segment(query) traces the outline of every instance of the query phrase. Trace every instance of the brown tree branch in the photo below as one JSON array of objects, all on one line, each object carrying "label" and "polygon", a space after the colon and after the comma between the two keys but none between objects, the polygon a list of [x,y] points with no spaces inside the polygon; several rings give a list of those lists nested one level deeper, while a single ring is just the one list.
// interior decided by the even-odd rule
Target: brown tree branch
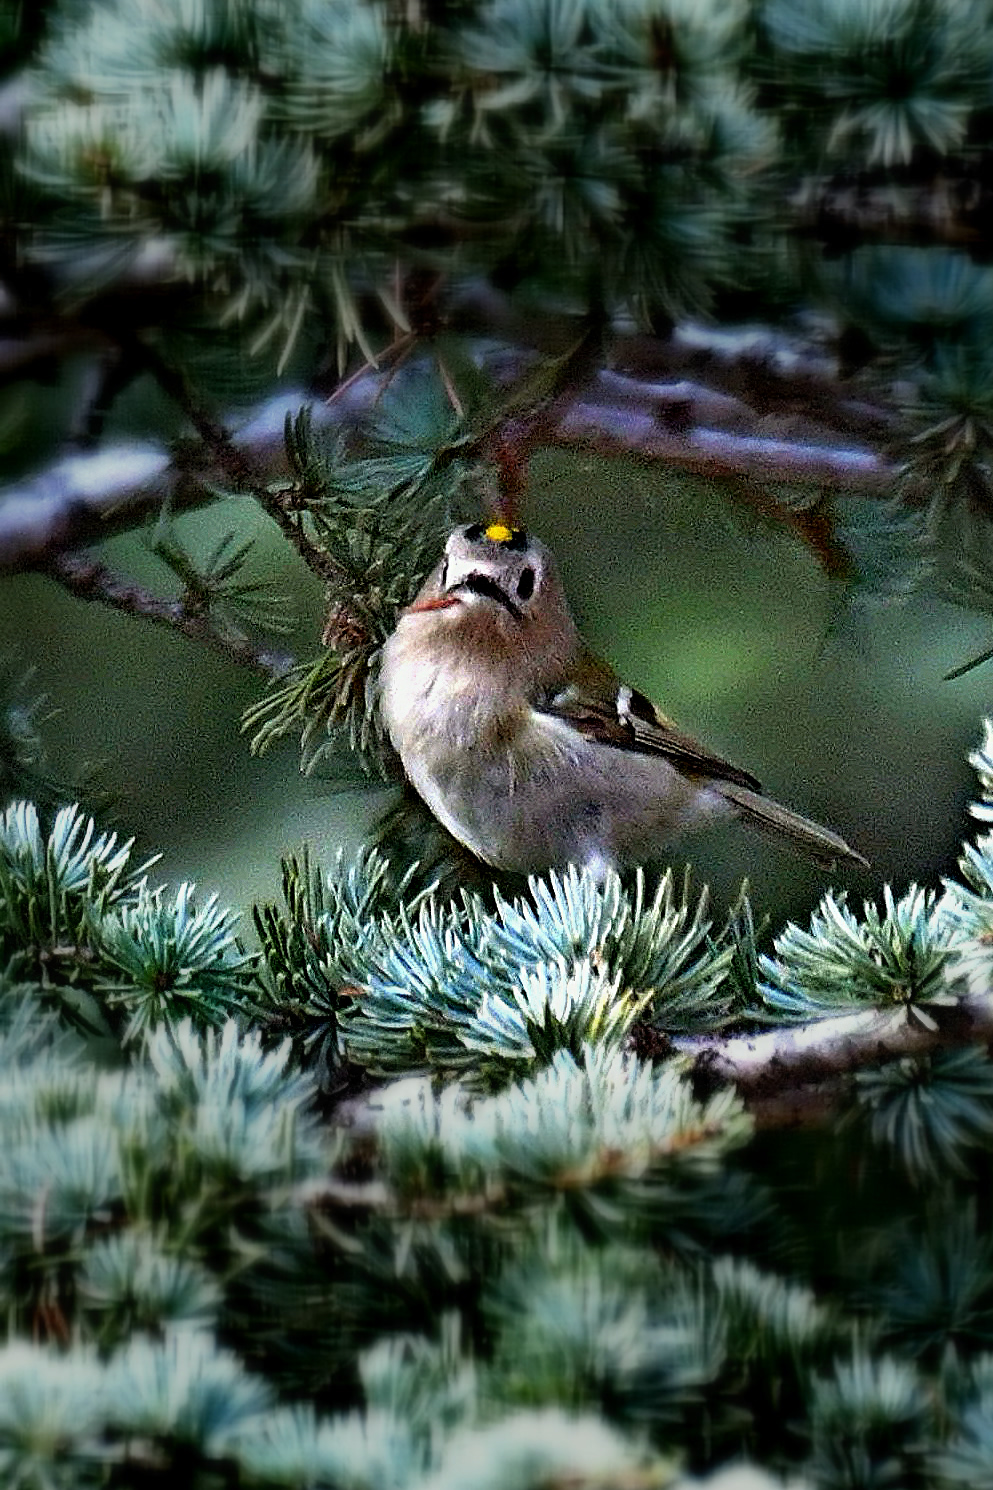
[{"label": "brown tree branch", "polygon": [[[175,509],[211,500],[218,486],[251,492],[311,570],[326,582],[335,601],[332,617],[348,610],[340,595],[349,587],[340,565],[311,538],[291,485],[282,483],[287,470],[283,422],[301,400],[299,394],[272,400],[233,436],[200,401],[186,379],[134,331],[119,332],[119,351],[128,368],[145,369],[181,408],[200,437],[173,459],[154,447],[131,447],[68,457],[0,503],[0,572],[31,568],[46,572],[75,594],[168,626],[277,678],[292,664],[287,655],[217,627],[201,605],[159,599],[77,550],[139,521],[165,502]],[[886,479],[890,469],[874,451],[820,441],[808,431],[792,440],[754,433],[755,413],[743,400],[685,379],[640,381],[602,368],[602,331],[592,327],[584,337],[534,372],[534,353],[503,348],[493,375],[511,389],[506,415],[480,434],[477,452],[497,461],[505,512],[513,519],[531,455],[541,445],[577,445],[607,454],[629,453],[738,483],[750,499],[796,526],[806,542],[811,542],[809,514],[801,522],[755,486],[767,481],[798,479],[865,488]],[[340,385],[337,397],[311,410],[316,427],[360,425],[381,396],[384,374],[373,369]],[[818,528],[813,546],[830,572],[843,572],[848,558]],[[325,644],[335,645],[337,628],[325,629]]]},{"label": "brown tree branch", "polygon": [[960,160],[946,159],[940,172],[930,171],[924,179],[899,181],[857,176],[814,177],[803,183],[794,193],[789,204],[793,214],[793,230],[798,234],[812,237],[835,248],[851,248],[864,243],[895,243],[915,246],[935,244],[967,249],[984,247],[988,243],[990,218],[993,211],[993,189],[975,160]]},{"label": "brown tree branch", "polygon": [[903,1006],[896,1009],[870,1009],[798,1025],[782,1027],[752,1035],[674,1038],[673,1047],[690,1060],[693,1077],[706,1083],[733,1084],[747,1101],[771,1100],[805,1087],[817,1086],[873,1065],[903,1057],[924,1055],[943,1048],[993,1041],[993,993],[969,993],[946,1004],[933,1002],[926,1006],[932,1029]]},{"label": "brown tree branch", "polygon": [[[683,431],[672,428],[664,398],[656,397],[655,410],[607,399],[574,401],[548,440],[555,445],[588,448],[605,455],[628,454],[659,461],[694,474],[721,479],[747,479],[768,482],[815,482],[841,488],[880,489],[893,480],[893,466],[874,451],[856,447],[824,444],[737,432],[712,426],[692,425]],[[692,404],[684,401],[682,407],[691,414]]]},{"label": "brown tree branch", "polygon": [[[176,512],[215,500],[217,486],[249,488],[313,568],[316,559],[296,516],[271,486],[287,473],[283,436],[284,418],[309,400],[303,389],[271,400],[229,438],[218,426],[217,441],[172,458],[165,449],[151,445],[121,445],[63,457],[0,494],[0,574],[41,568],[52,551],[78,549],[143,523],[167,502]],[[639,456],[700,474],[752,481],[816,481],[837,487],[879,491],[893,478],[893,467],[872,449],[740,433],[744,407],[730,402],[724,411],[734,430],[695,422],[698,401],[716,413],[712,394],[684,383],[674,388],[629,379],[604,381],[602,377],[563,411],[556,400],[555,420],[542,419],[535,443]],[[340,402],[314,404],[314,428],[354,428],[372,407],[379,390],[379,376],[372,372],[355,382]]]},{"label": "brown tree branch", "polygon": [[676,326],[670,336],[664,339],[634,334],[616,338],[612,348],[612,366],[639,381],[685,379],[695,385],[737,400],[753,420],[788,420],[844,434],[845,439],[877,440],[892,434],[898,421],[893,409],[856,391],[841,374],[838,356],[825,345],[766,327],[729,328],[689,322]]},{"label": "brown tree branch", "polygon": [[85,554],[70,552],[58,552],[51,555],[43,570],[76,598],[100,602],[112,608],[169,628],[220,653],[238,664],[251,667],[273,680],[282,677],[293,664],[292,656],[251,640],[243,635],[219,629],[207,612],[193,608],[186,601],[161,598]]},{"label": "brown tree branch", "polygon": [[254,491],[256,499],[314,574],[325,581],[331,587],[340,590],[346,577],[341,567],[332,556],[310,541],[302,522],[302,514],[289,505],[281,495],[267,490],[263,485]]},{"label": "brown tree branch", "polygon": [[[48,468],[24,478],[0,494],[0,574],[42,569],[53,550],[75,550],[135,528],[158,514],[166,503],[174,513],[216,501],[217,488],[229,485],[228,474],[208,450],[184,451],[174,458],[162,445],[132,444],[108,445],[101,450],[60,456]],[[295,411],[307,396],[301,392],[270,401],[237,435],[238,447],[253,457],[258,473],[268,472],[274,477],[286,472],[283,431],[285,413]]]},{"label": "brown tree branch", "polygon": [[[840,358],[832,343],[841,328],[827,323],[814,334],[755,324],[726,326],[686,320],[665,336],[615,329],[605,341],[604,364],[640,383],[666,383],[686,379],[699,389],[732,397],[748,410],[751,421],[787,419],[841,434],[845,440],[877,440],[892,433],[898,420],[894,409],[877,397],[861,391],[842,373]],[[545,358],[561,353],[576,324],[529,310],[526,317],[513,302],[484,281],[472,279],[450,296],[449,324],[465,333],[500,338],[509,349],[510,368],[523,349]],[[703,410],[697,422],[710,422]]]},{"label": "brown tree branch", "polygon": [[[704,1096],[721,1086],[733,1085],[759,1128],[774,1128],[821,1125],[847,1096],[849,1078],[858,1071],[905,1057],[924,1056],[943,1049],[993,1042],[993,991],[980,993],[970,992],[948,1003],[929,1002],[926,1009],[933,1029],[905,1008],[874,1008],[793,1026],[783,1026],[750,1035],[721,1035],[667,1038],[663,1053],[682,1056],[695,1086]],[[336,1121],[357,1140],[375,1142],[379,1110],[376,1090],[345,1098],[336,1109]]]}]

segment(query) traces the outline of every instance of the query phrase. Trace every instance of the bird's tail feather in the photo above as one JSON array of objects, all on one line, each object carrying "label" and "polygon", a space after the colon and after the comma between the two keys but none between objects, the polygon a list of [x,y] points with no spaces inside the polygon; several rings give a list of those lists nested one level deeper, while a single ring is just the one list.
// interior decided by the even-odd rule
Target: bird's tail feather
[{"label": "bird's tail feather", "polygon": [[868,867],[868,861],[835,833],[783,806],[774,800],[737,783],[724,781],[715,784],[723,796],[737,808],[745,819],[755,826],[786,837],[827,868],[841,861]]}]

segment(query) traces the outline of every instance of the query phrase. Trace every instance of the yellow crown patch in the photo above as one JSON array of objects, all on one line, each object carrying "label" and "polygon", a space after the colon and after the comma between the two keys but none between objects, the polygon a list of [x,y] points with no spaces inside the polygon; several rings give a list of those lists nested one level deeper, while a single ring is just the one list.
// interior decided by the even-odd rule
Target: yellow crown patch
[{"label": "yellow crown patch", "polygon": [[485,530],[485,536],[493,541],[502,542],[508,542],[512,540],[515,530],[501,522],[497,521],[490,524]]}]

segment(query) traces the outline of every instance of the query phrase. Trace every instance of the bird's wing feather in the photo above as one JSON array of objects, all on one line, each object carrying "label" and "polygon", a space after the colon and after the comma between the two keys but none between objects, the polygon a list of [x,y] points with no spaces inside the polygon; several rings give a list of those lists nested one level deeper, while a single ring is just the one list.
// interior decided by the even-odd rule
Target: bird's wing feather
[{"label": "bird's wing feather", "polygon": [[704,746],[679,730],[643,694],[620,683],[606,665],[591,657],[584,660],[574,681],[538,704],[539,711],[567,722],[581,734],[617,748],[662,756],[687,776],[732,782],[755,791],[760,791],[760,784],[754,776],[711,752]]}]

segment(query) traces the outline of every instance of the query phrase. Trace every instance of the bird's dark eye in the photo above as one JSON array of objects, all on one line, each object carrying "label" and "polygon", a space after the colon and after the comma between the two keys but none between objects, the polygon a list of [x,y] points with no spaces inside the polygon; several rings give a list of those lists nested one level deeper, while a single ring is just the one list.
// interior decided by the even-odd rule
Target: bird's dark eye
[{"label": "bird's dark eye", "polygon": [[530,567],[526,567],[522,572],[518,581],[517,588],[517,594],[520,599],[526,601],[532,597],[534,590],[535,577],[534,570]]},{"label": "bird's dark eye", "polygon": [[465,540],[472,542],[477,541],[483,536],[484,530],[482,523],[474,523],[467,527],[464,534]]},{"label": "bird's dark eye", "polygon": [[448,559],[446,558],[442,563],[438,582],[440,588],[444,588],[447,580],[448,568]]}]

